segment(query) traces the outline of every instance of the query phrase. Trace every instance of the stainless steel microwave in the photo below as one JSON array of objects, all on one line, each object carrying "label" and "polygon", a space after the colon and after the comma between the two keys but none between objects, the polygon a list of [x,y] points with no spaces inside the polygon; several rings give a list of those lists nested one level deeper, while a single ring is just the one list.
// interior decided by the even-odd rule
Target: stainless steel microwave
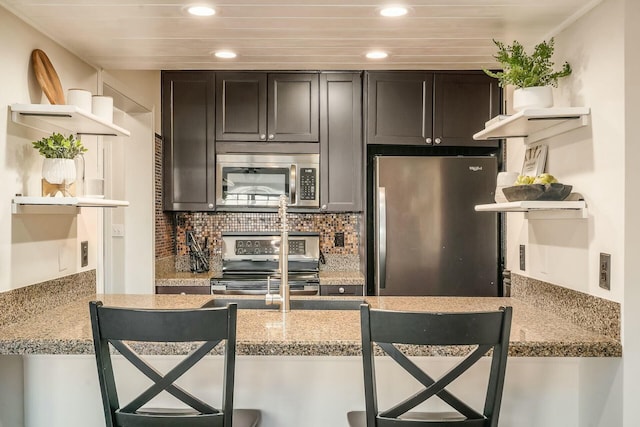
[{"label": "stainless steel microwave", "polygon": [[216,207],[274,207],[278,206],[279,197],[284,194],[289,198],[289,205],[295,207],[319,207],[319,154],[218,154],[216,158]]}]

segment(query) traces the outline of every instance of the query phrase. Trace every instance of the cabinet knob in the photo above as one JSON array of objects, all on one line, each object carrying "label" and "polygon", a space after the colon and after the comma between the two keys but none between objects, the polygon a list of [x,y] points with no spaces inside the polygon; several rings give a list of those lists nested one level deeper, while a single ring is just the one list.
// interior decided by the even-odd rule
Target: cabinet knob
[{"label": "cabinet knob", "polygon": [[325,204],[324,203],[321,207],[322,210],[326,210],[327,209],[327,205]]},{"label": "cabinet knob", "polygon": [[432,138],[426,138],[425,141],[427,144],[432,144]]},{"label": "cabinet knob", "polygon": [[208,206],[208,208],[212,209],[214,208],[214,204],[213,203],[209,203]]},{"label": "cabinet knob", "polygon": [[436,138],[435,140],[435,144],[440,144],[442,142],[441,139],[442,138]]},{"label": "cabinet knob", "polygon": [[338,290],[339,293],[342,294],[346,291],[345,290],[344,287],[340,287]]},{"label": "cabinet knob", "polygon": [[259,138],[262,140],[265,140],[266,138],[266,134],[260,134]]},{"label": "cabinet knob", "polygon": [[273,134],[269,134],[268,138],[269,140],[273,140],[275,137],[275,135]]}]

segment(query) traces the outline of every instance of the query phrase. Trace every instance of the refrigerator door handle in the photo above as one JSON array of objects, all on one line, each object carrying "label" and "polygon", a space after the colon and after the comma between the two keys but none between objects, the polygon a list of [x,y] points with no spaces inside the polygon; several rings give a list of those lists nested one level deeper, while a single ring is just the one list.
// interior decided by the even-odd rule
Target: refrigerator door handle
[{"label": "refrigerator door handle", "polygon": [[384,187],[378,187],[378,222],[377,226],[378,234],[378,240],[376,258],[376,268],[378,289],[384,289],[386,286],[386,212],[386,191]]}]

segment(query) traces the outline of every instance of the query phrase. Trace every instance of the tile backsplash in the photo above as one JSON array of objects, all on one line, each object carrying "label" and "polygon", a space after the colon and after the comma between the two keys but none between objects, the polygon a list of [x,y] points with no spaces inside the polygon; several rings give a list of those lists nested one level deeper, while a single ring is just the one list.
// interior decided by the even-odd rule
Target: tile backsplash
[{"label": "tile backsplash", "polygon": [[[193,231],[196,238],[201,244],[207,237],[212,255],[221,255],[222,241],[221,237],[223,232],[252,232],[273,231],[278,232],[280,223],[277,213],[239,213],[235,212],[215,213],[195,213],[177,213],[175,218],[176,228],[176,253],[178,257],[188,255],[188,247],[186,243],[186,231]],[[361,215],[356,213],[334,214],[305,214],[289,213],[288,220],[290,231],[318,232],[320,236],[320,248],[324,254],[341,255],[357,255],[359,248],[359,234]],[[344,247],[335,246],[334,237],[337,232],[344,233]]]}]

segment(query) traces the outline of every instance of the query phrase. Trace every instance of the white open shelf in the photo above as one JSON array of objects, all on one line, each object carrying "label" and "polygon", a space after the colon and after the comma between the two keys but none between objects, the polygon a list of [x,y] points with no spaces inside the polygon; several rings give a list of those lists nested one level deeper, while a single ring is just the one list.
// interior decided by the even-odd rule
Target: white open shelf
[{"label": "white open shelf", "polygon": [[559,108],[526,109],[493,123],[472,137],[476,140],[485,140],[523,137],[526,145],[588,125],[590,111],[589,107],[565,107]]},{"label": "white open shelf", "polygon": [[475,205],[475,210],[481,212],[526,212],[528,219],[552,219],[575,218],[587,218],[586,206],[586,202],[582,200],[579,201],[518,201],[502,203],[496,203],[480,205]]},{"label": "white open shelf", "polygon": [[95,207],[106,208],[125,207],[130,205],[128,201],[94,198],[72,197],[41,197],[15,196],[12,202],[12,213],[16,214],[21,213],[78,213],[78,208],[85,207]]},{"label": "white open shelf", "polygon": [[73,105],[24,104],[12,104],[11,107],[13,121],[22,125],[47,132],[59,131],[63,129],[75,134],[86,135],[117,136],[130,136],[130,132],[118,126]]}]

